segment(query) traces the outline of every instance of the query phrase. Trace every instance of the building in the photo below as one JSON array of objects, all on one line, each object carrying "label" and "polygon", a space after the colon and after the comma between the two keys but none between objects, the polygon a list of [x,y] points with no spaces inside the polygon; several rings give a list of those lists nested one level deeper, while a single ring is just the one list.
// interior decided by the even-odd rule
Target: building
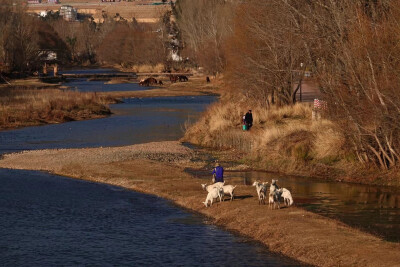
[{"label": "building", "polygon": [[58,4],[61,2],[58,0],[47,0],[48,4]]},{"label": "building", "polygon": [[30,4],[39,4],[43,1],[41,0],[28,0],[27,3]]},{"label": "building", "polygon": [[64,20],[71,21],[76,21],[77,19],[77,10],[71,6],[67,5],[62,5],[60,9],[60,16],[63,17]]},{"label": "building", "polygon": [[49,63],[53,63],[57,61],[57,51],[52,50],[48,49],[42,49],[38,51],[38,54],[41,61]]}]

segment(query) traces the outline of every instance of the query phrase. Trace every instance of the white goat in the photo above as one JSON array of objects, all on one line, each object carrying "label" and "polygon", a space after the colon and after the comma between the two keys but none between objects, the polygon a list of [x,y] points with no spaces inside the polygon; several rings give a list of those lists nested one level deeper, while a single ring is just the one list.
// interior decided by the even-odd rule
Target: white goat
[{"label": "white goat", "polygon": [[223,185],[225,186],[222,186],[224,192],[224,196],[225,195],[229,194],[231,196],[230,200],[231,202],[234,198],[234,191],[237,186],[227,185]]},{"label": "white goat", "polygon": [[270,187],[270,193],[275,191],[279,189],[279,186],[275,183],[279,180],[276,180],[272,179]]},{"label": "white goat", "polygon": [[[276,191],[270,191],[269,196],[269,206],[272,210],[272,207],[274,210],[277,204],[278,208],[279,210],[280,208],[280,194],[279,190],[274,190]],[[272,206],[273,203],[273,208]]]},{"label": "white goat", "polygon": [[285,188],[282,188],[278,190],[278,191],[280,195],[284,200],[284,202],[286,206],[290,206],[294,203],[293,200],[292,196],[290,192],[290,191]]},{"label": "white goat", "polygon": [[269,196],[269,208],[273,209],[272,208],[273,203],[274,205],[274,194],[276,193],[272,192],[272,194],[270,191]]},{"label": "white goat", "polygon": [[201,185],[203,189],[204,190],[208,192],[213,188],[219,187],[223,187],[225,183],[226,182],[219,182],[209,185],[205,184],[201,184]]},{"label": "white goat", "polygon": [[267,187],[268,182],[264,183],[261,183],[257,181],[256,180],[253,184],[256,188],[256,189],[258,196],[259,204],[265,204],[266,193]]},{"label": "white goat", "polygon": [[212,206],[213,202],[213,200],[217,198],[218,197],[220,197],[221,200],[221,195],[223,195],[223,189],[220,187],[213,187],[208,193],[205,202],[202,203],[205,204],[206,207],[208,207],[208,203],[209,201],[211,202],[210,206]]},{"label": "white goat", "polygon": [[[205,184],[201,184],[201,185],[203,189],[204,190],[208,192],[210,192],[212,189],[217,188],[223,188],[223,187],[225,183],[226,182],[219,182],[209,185]],[[223,197],[223,195],[221,196],[220,194],[220,203]]]},{"label": "white goat", "polygon": [[[269,198],[269,206],[271,209],[276,207],[277,204],[278,208],[279,210],[280,208],[280,197],[279,186],[275,183],[279,180],[276,180],[272,179],[270,187]],[[272,206],[273,203],[273,208]]]}]

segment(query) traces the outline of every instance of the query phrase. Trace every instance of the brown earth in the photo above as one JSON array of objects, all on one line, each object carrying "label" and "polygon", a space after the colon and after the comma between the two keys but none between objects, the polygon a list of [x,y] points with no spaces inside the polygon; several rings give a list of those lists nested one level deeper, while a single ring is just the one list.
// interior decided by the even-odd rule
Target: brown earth
[{"label": "brown earth", "polygon": [[185,208],[212,218],[214,223],[263,243],[272,251],[277,252],[305,263],[320,266],[400,266],[400,244],[387,242],[379,238],[352,228],[332,219],[328,219],[296,207],[284,208],[277,210],[269,210],[267,205],[258,205],[255,189],[251,186],[239,185],[236,191],[236,199],[232,202],[227,201],[215,204],[207,209],[201,202],[205,200],[206,193],[201,190],[200,184],[205,182],[184,172],[184,167],[200,167],[205,163],[193,161],[194,152],[177,142],[158,142],[147,144],[109,148],[71,149],[30,151],[6,155],[0,162],[0,167],[20,169],[40,170],[75,178],[120,186],[133,190],[159,196],[168,199]]}]

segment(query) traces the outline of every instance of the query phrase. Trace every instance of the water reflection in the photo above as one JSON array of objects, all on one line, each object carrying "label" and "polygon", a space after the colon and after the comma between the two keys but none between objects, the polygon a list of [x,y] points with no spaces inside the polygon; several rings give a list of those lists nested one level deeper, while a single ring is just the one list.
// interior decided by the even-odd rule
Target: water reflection
[{"label": "water reflection", "polygon": [[[227,172],[225,176],[227,182],[231,184],[240,184],[251,185],[255,180],[266,181],[270,182],[273,179],[278,179],[278,185],[286,188],[291,191],[296,205],[317,213],[333,218],[338,219],[354,227],[362,229],[382,237],[387,240],[391,241],[400,242],[400,190],[392,187],[374,186],[351,184],[325,181],[311,178],[289,176],[253,171],[247,172]],[[210,175],[208,172],[194,172],[196,176],[209,179]]]},{"label": "water reflection", "polygon": [[110,84],[105,81],[98,80],[96,81],[91,81],[87,79],[73,79],[68,82],[63,84],[65,86],[69,86],[72,90],[76,90],[82,92],[103,92],[126,91],[132,91],[147,90],[155,88],[153,87],[145,87],[141,86],[136,82],[123,83],[115,84]]},{"label": "water reflection", "polygon": [[195,120],[206,107],[217,99],[213,96],[196,96],[194,97],[159,97],[139,99],[125,99],[123,103],[110,106],[115,115],[102,119],[79,121],[34,127],[30,127],[7,131],[0,132],[0,154],[24,150],[55,148],[73,148],[128,145],[156,141],[160,141],[177,140],[183,136],[183,126],[187,120]]}]

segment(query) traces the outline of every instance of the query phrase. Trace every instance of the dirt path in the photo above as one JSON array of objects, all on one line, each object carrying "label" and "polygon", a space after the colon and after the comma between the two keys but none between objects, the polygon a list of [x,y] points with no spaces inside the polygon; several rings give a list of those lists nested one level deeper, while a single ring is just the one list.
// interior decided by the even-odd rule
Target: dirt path
[{"label": "dirt path", "polygon": [[321,266],[400,266],[400,244],[389,243],[371,235],[349,227],[339,222],[293,207],[276,210],[269,210],[267,205],[263,206],[258,205],[255,189],[251,186],[239,185],[236,191],[237,196],[235,201],[218,203],[209,208],[205,208],[201,202],[205,200],[206,194],[199,185],[205,180],[196,179],[183,171],[183,167],[200,167],[201,163],[196,163],[191,160],[194,155],[192,151],[176,142],[158,142],[146,144],[112,148],[71,149],[30,151],[6,155],[0,162],[0,167],[6,168],[40,170],[46,171],[75,178],[120,186],[137,191],[156,195],[174,201],[176,204],[214,219],[215,223],[261,242],[267,246],[271,251],[278,252],[306,263]]}]

